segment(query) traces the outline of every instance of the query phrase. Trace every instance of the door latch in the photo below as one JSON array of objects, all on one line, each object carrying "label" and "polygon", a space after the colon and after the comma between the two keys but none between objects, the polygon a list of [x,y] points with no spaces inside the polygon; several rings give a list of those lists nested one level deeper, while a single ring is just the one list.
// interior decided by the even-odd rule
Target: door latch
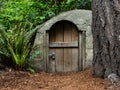
[{"label": "door latch", "polygon": [[55,60],[55,53],[53,52],[49,52],[49,59],[51,60]]}]

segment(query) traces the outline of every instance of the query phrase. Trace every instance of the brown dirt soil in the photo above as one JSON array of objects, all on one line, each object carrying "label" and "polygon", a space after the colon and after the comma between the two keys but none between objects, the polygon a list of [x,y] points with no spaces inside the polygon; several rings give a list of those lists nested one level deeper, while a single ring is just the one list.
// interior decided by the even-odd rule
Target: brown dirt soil
[{"label": "brown dirt soil", "polygon": [[[85,69],[87,70],[75,73],[72,72],[68,73],[51,74],[45,73],[44,72],[32,74],[28,72],[18,71],[8,70],[10,71],[0,71],[0,90],[117,90],[110,86],[110,82],[106,79],[102,79],[93,77],[91,71],[91,69]],[[119,90],[120,90],[120,88],[118,89]]]}]

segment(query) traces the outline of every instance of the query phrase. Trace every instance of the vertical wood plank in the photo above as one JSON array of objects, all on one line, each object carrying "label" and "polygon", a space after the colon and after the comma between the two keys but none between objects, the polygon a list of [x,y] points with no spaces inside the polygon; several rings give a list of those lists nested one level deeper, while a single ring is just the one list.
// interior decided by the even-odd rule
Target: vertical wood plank
[{"label": "vertical wood plank", "polygon": [[[63,72],[63,48],[56,48],[56,72]],[[56,29],[55,32],[56,30],[55,37],[55,42],[63,42],[63,25],[64,24],[60,23],[56,25]]]},{"label": "vertical wood plank", "polygon": [[46,57],[46,49],[45,44],[46,46],[46,40],[45,42],[46,38],[46,34],[45,33],[47,32],[43,32],[43,50],[42,48],[43,52],[42,50],[43,54],[43,58],[45,65],[44,63],[46,72],[48,72],[47,67],[48,63]]},{"label": "vertical wood plank", "polygon": [[[72,71],[78,71],[78,64],[79,66],[78,59],[78,47],[76,48],[72,48]],[[72,41],[78,42],[78,33],[77,29],[73,26],[71,27],[72,31]]]},{"label": "vertical wood plank", "polygon": [[[55,66],[56,68],[56,63],[54,59],[53,61],[53,59],[49,57],[49,72],[53,72],[52,73],[56,72]],[[51,49],[50,47],[49,53],[53,53],[53,51],[56,55],[55,49]]]},{"label": "vertical wood plank", "polygon": [[[71,48],[64,48],[64,70],[65,72],[70,71],[71,71],[71,63],[72,65],[71,61],[72,57],[71,58],[72,54]],[[66,23],[64,23],[64,42],[71,42],[71,35],[72,33],[70,28],[71,28],[70,24]]]},{"label": "vertical wood plank", "polygon": [[45,42],[46,40],[45,47],[45,58],[43,59],[45,59],[47,63],[46,67],[47,65],[47,72],[50,72],[49,67],[49,58],[48,54],[49,50],[49,33],[47,32],[45,32],[45,38],[46,36],[45,40],[46,38]]},{"label": "vertical wood plank", "polygon": [[[49,72],[56,72],[56,58],[54,61],[53,59],[49,57]],[[53,26],[49,32],[49,44],[51,42],[55,42],[55,35],[56,37],[55,32],[56,32],[55,29],[57,29]],[[54,53],[56,54],[56,50],[53,48],[49,48],[49,54]]]},{"label": "vertical wood plank", "polygon": [[55,27],[53,26],[49,32],[49,42],[55,42]]},{"label": "vertical wood plank", "polygon": [[63,42],[63,24],[62,23],[58,23],[56,26],[55,31],[55,42]]},{"label": "vertical wood plank", "polygon": [[79,57],[78,63],[79,61],[79,71],[83,70],[82,69],[82,48],[81,43],[82,45],[82,39],[81,41],[82,37],[81,34],[82,36],[82,32],[79,32],[79,51],[78,55],[79,53],[78,57],[79,55],[78,59]]},{"label": "vertical wood plank", "polygon": [[72,71],[78,71],[78,48],[73,48],[72,51]]},{"label": "vertical wood plank", "polygon": [[56,50],[56,72],[63,72],[63,48],[59,48],[57,49]]},{"label": "vertical wood plank", "polygon": [[72,25],[71,29],[72,31],[72,41],[74,41],[78,42],[78,38],[79,34],[78,36],[78,31],[76,27]]},{"label": "vertical wood plank", "polygon": [[71,49],[69,48],[64,48],[64,72],[71,71],[71,58],[72,60],[71,55]]}]

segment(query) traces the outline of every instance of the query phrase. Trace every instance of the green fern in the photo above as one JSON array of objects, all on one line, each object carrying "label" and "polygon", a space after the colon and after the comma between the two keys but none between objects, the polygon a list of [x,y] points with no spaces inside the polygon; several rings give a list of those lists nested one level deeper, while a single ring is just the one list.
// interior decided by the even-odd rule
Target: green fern
[{"label": "green fern", "polygon": [[5,55],[8,58],[12,58],[14,65],[15,69],[19,69],[19,70],[23,68],[26,62],[28,55],[30,51],[30,44],[29,42],[32,36],[32,35],[36,30],[37,29],[32,29],[32,25],[31,24],[26,22],[27,23],[21,23],[17,25],[13,28],[10,30],[5,31],[4,29],[0,29],[0,53],[1,55]]}]

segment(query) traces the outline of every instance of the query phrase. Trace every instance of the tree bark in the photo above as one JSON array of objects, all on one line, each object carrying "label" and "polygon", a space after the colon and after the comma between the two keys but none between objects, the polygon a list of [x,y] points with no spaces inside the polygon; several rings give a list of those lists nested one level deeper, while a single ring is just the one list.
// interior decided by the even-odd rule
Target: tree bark
[{"label": "tree bark", "polygon": [[120,0],[93,0],[92,3],[92,18],[93,22],[92,23],[93,41],[93,75],[97,76],[98,77],[107,77],[109,74],[114,73],[120,76]]}]

